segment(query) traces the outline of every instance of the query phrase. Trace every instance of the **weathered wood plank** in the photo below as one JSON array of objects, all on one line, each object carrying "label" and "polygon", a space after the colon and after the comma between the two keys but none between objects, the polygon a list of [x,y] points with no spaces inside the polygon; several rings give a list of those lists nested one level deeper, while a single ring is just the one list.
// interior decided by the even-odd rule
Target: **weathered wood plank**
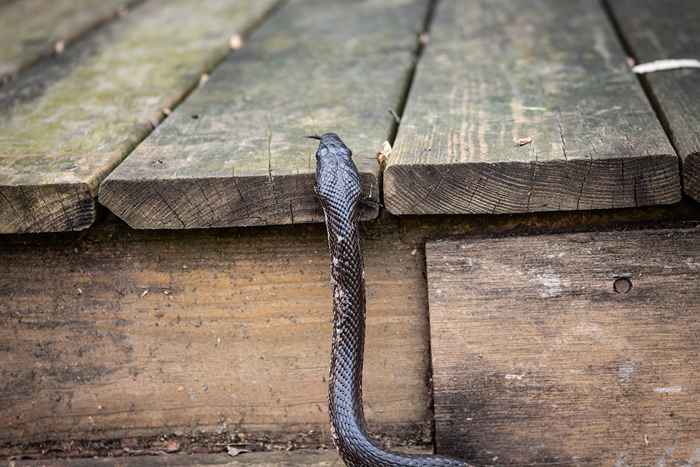
[{"label": "weathered wood plank", "polygon": [[477,463],[504,465],[577,465],[581,466],[696,465],[700,462],[700,320],[700,229],[623,232],[431,242],[426,245],[428,276],[437,450],[470,457]]},{"label": "weathered wood plank", "polygon": [[[363,179],[365,196],[377,200],[379,167],[375,157],[391,134],[394,123],[389,110],[398,107],[407,80],[428,2],[424,0],[368,0],[360,2],[318,1],[290,2],[253,34],[246,48],[219,66],[205,86],[192,96],[131,155],[100,187],[99,201],[134,228],[187,228],[320,222],[323,218],[313,191],[316,142],[305,139],[304,135],[336,131],[351,148]],[[365,210],[364,218],[376,217],[376,207]]]},{"label": "weathered wood plank", "polygon": [[[642,62],[673,58],[699,58],[700,40],[697,31],[697,26],[700,22],[700,3],[693,0],[675,0],[664,2],[648,0],[611,0],[609,4],[624,37],[637,59]],[[700,70],[693,69],[660,72],[645,75],[642,79],[647,82],[656,100],[670,131],[669,134],[682,160],[683,184],[685,193],[700,202]]]},{"label": "weathered wood plank", "polygon": [[420,62],[384,177],[385,205],[394,214],[461,213],[500,213],[611,208],[674,203],[680,199],[678,160],[635,77],[631,73],[620,45],[597,0],[480,0],[468,2],[446,0],[439,3],[428,46]]},{"label": "weathered wood plank", "polygon": [[[158,232],[134,231],[121,224],[113,229],[97,225],[81,236],[50,236],[44,240],[15,238],[0,244],[0,447],[45,440],[104,439],[202,431],[250,440],[328,443],[327,380],[330,346],[331,312],[327,239],[323,225],[291,226],[284,228]],[[396,225],[375,224],[365,232],[366,271],[368,284],[368,329],[365,377],[366,412],[373,432],[404,443],[430,441],[431,409],[427,377],[429,368],[427,306],[422,249],[414,241],[403,241]]]},{"label": "weathered wood plank", "polygon": [[[320,467],[344,467],[345,465],[335,451],[325,450],[297,450],[289,452],[244,452],[233,457],[226,454],[192,455],[172,455],[96,458],[84,459],[54,459],[10,461],[6,467],[155,467],[159,466],[176,467],[202,467],[214,465],[228,467],[243,467],[247,466],[264,467],[293,467],[297,466]],[[424,454],[431,451],[424,449],[412,449],[408,450],[399,448],[404,451]]]},{"label": "weathered wood plank", "polygon": [[176,467],[203,467],[207,466],[240,467],[252,466],[259,467],[292,467],[297,466],[320,467],[341,467],[345,465],[334,451],[322,451],[265,452],[246,453],[233,457],[224,454],[212,455],[191,455],[139,456],[131,457],[76,459],[62,459],[10,461],[6,467],[155,467],[159,466]]},{"label": "weathered wood plank", "polygon": [[62,49],[84,33],[107,21],[117,15],[126,13],[129,6],[138,3],[138,0],[54,0],[48,2],[44,0],[22,0],[24,1],[0,2],[0,76],[0,84],[16,75],[19,71],[31,65],[41,58]]},{"label": "weathered wood plank", "polygon": [[227,53],[231,34],[244,31],[258,21],[275,0],[232,2],[221,0],[208,0],[203,2],[154,0],[145,3],[130,15],[103,28],[56,59],[34,67],[15,81],[0,89],[0,233],[77,230],[87,227],[94,218],[97,185],[163,117],[163,109],[173,105],[198,82],[201,73]]}]

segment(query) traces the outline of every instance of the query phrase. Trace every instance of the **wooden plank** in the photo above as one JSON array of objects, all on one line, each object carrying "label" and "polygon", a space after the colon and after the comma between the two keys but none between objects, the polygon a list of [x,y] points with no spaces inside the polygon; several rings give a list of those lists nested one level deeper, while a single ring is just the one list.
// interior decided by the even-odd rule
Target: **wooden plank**
[{"label": "wooden plank", "polygon": [[678,160],[634,75],[629,71],[623,51],[597,0],[478,0],[467,2],[447,0],[439,3],[429,42],[418,68],[395,144],[384,175],[385,205],[394,214],[461,213],[498,213],[615,208],[674,203],[680,199]]},{"label": "wooden plank", "polygon": [[429,242],[426,247],[429,289],[431,340],[437,450],[467,457],[478,464],[599,466],[698,465],[700,461],[700,320],[700,229],[639,231]]},{"label": "wooden plank", "polygon": [[[697,33],[697,26],[700,21],[700,4],[693,0],[674,0],[670,2],[657,2],[650,0],[611,0],[609,4],[623,36],[639,62],[645,62],[673,58],[697,58],[700,47],[700,38]],[[685,69],[660,72],[645,75],[643,79],[648,85],[665,120],[669,130],[669,134],[682,160],[683,184],[685,193],[700,202],[700,72],[696,69]]]},{"label": "wooden plank", "polygon": [[129,6],[136,4],[137,0],[55,0],[48,2],[44,0],[22,0],[24,1],[0,2],[0,45],[0,84],[14,77],[19,71],[31,65],[41,58],[61,50],[83,34],[118,15],[126,14]]},{"label": "wooden plank", "polygon": [[[327,393],[331,319],[327,238],[323,225],[291,226],[285,228],[159,232],[133,231],[121,223],[117,226],[95,226],[84,234],[4,239],[0,246],[0,447],[22,452],[24,444],[46,440],[72,440],[203,433],[213,436],[296,445],[329,443]],[[431,439],[427,305],[423,253],[416,240],[404,241],[397,225],[375,223],[365,231],[366,270],[368,285],[368,327],[365,375],[366,411],[372,432],[398,443],[423,443]]]},{"label": "wooden plank", "polygon": [[67,459],[23,460],[9,462],[6,467],[155,467],[159,466],[176,467],[203,467],[207,466],[240,467],[252,466],[259,467],[292,467],[297,466],[320,467],[341,467],[345,465],[334,451],[309,451],[277,452],[259,452],[245,453],[232,457],[225,454],[203,455],[176,455],[121,457],[113,458]]},{"label": "wooden plank", "polygon": [[[290,2],[256,32],[245,49],[222,64],[203,88],[190,98],[131,155],[100,187],[100,202],[134,228],[187,228],[320,222],[324,220],[313,190],[317,142],[305,139],[304,135],[336,131],[352,149],[363,180],[365,197],[378,200],[378,166],[376,157],[395,126],[389,110],[398,108],[412,63],[417,39],[429,2],[422,0],[367,0],[362,2],[330,1]],[[376,206],[364,211],[364,219],[377,217]]]},{"label": "wooden plank", "polygon": [[[232,456],[225,454],[191,455],[173,455],[91,458],[86,458],[27,460],[10,461],[6,467],[155,467],[159,466],[176,467],[202,467],[214,465],[228,467],[244,467],[248,466],[263,467],[293,467],[297,466],[320,467],[344,467],[345,465],[335,451],[324,449],[320,450],[302,450],[274,452],[245,452]],[[423,449],[398,449],[407,452],[424,454],[431,451]]]},{"label": "wooden plank", "polygon": [[[248,355],[264,356],[266,341],[275,342],[273,331],[255,333],[255,345],[235,357],[235,368],[228,367],[218,349],[207,346],[206,331],[236,334],[243,324],[216,318],[238,303],[240,291],[231,291],[226,279],[250,293],[254,302],[244,306],[247,314],[268,312],[280,322],[288,305],[284,298],[293,284],[266,285],[265,281],[277,281],[274,251],[284,252],[286,242],[291,242],[290,254],[280,254],[281,275],[291,275],[292,260],[310,268],[307,282],[298,282],[310,292],[291,307],[289,326],[278,334],[289,337],[289,347],[302,346],[291,354],[322,353],[326,342],[312,331],[310,344],[290,321],[297,312],[307,321],[330,319],[321,303],[324,284],[323,234],[317,226],[289,226],[284,228],[171,232],[141,232],[101,222],[86,233],[4,236],[0,245],[0,370],[0,415],[0,457],[53,454],[117,455],[153,447],[148,438],[138,443],[116,437],[150,435],[159,443],[160,435],[176,432],[183,449],[226,446],[242,430],[254,431],[247,439],[253,445],[318,446],[321,435],[302,432],[325,426],[325,413],[306,425],[301,423],[312,411],[296,404],[290,425],[279,414],[302,400],[290,392],[302,383],[319,403],[325,402],[323,381],[325,360],[321,356],[312,362],[320,367],[299,378],[280,369],[284,349],[275,351],[272,374],[261,373],[286,389],[279,401],[245,411],[248,390],[229,412],[224,412],[226,428],[219,424],[220,402],[227,403],[226,379],[240,369],[259,372],[269,360],[239,364]],[[425,239],[448,235],[503,235],[508,233],[631,226],[686,221],[688,226],[700,219],[700,204],[688,201],[678,206],[602,211],[577,211],[499,216],[420,216],[386,219],[367,225],[363,234],[370,244],[370,321],[374,321],[369,351],[405,355],[390,372],[383,361],[374,361],[369,379],[386,378],[368,385],[374,395],[370,402],[374,414],[382,412],[385,403],[379,393],[406,387],[396,402],[373,422],[372,429],[397,441],[430,441],[431,397],[427,394],[428,356],[427,292],[425,288],[423,246]],[[208,388],[203,406],[172,399],[173,387],[193,388],[192,381],[185,373],[188,364]],[[13,433],[6,432],[7,420],[21,414],[6,412],[18,399],[23,411],[41,421]],[[124,391],[114,404],[122,415],[94,409],[104,399],[114,397],[107,386],[93,395],[92,388],[118,379],[114,392]],[[123,365],[131,355],[116,344],[135,331],[134,363]],[[184,277],[201,250],[208,272]],[[163,291],[169,288],[170,272],[188,265],[174,278],[182,292],[171,292],[166,303]],[[248,249],[248,259],[234,268],[229,267],[236,249]],[[258,277],[251,265],[260,250],[265,250],[260,268],[267,271]],[[182,350],[170,351],[179,342],[202,350],[195,356]],[[186,324],[162,329],[179,314]],[[263,416],[275,427],[255,426]],[[94,439],[85,443],[67,442],[88,436]],[[242,427],[234,423],[251,410]],[[376,339],[391,341],[389,350]],[[405,420],[399,423],[389,421],[404,414]],[[178,357],[182,363],[182,370],[173,368]],[[310,238],[309,248],[298,242]],[[56,408],[55,419],[45,419]],[[260,431],[276,429],[265,437]],[[244,384],[237,380],[232,392]],[[207,431],[191,433],[204,425]],[[264,231],[262,242],[254,240]],[[392,336],[393,326],[402,328]],[[103,452],[103,443],[113,448]],[[211,393],[217,403],[209,404]],[[169,422],[182,424],[173,429]],[[187,405],[180,413],[178,404]]]},{"label": "wooden plank", "polygon": [[275,0],[233,2],[218,0],[197,1],[197,9],[190,0],[156,0],[148,2],[120,21],[114,22],[52,61],[33,68],[17,80],[0,89],[0,233],[77,230],[90,226],[95,214],[95,197],[98,184],[163,117],[163,109],[175,105],[198,81],[201,73],[227,53],[231,34],[244,31],[258,21],[273,4]]}]

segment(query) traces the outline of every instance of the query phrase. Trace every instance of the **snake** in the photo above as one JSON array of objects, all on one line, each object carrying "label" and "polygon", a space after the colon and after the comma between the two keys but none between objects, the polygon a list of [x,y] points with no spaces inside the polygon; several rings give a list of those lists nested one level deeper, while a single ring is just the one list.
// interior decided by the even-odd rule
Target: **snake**
[{"label": "snake", "polygon": [[407,454],[386,450],[369,437],[363,412],[362,381],[365,334],[366,306],[365,277],[359,227],[359,207],[363,200],[360,174],[352,158],[352,152],[335,132],[307,137],[320,141],[316,155],[316,178],[315,191],[324,215],[331,260],[330,268],[332,295],[333,319],[328,398],[332,440],[340,456],[348,467],[468,467],[464,461],[437,455]]}]

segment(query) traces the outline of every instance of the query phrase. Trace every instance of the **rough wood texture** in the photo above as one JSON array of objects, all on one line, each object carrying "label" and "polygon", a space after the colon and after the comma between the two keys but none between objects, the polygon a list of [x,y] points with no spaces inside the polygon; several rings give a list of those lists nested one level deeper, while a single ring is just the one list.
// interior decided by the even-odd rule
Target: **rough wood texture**
[{"label": "rough wood texture", "polygon": [[23,0],[10,2],[0,2],[0,76],[0,84],[14,76],[20,70],[34,63],[42,57],[55,53],[59,42],[64,47],[82,34],[119,14],[126,13],[126,7],[139,2],[135,0]]},{"label": "rough wood texture", "polygon": [[[213,465],[227,467],[293,467],[297,466],[320,467],[344,467],[345,465],[334,450],[296,450],[289,452],[248,452],[239,454],[233,457],[226,454],[141,456],[108,458],[72,459],[54,459],[9,461],[6,467],[157,467],[161,466],[172,467],[203,467]],[[427,454],[427,450],[410,449],[406,452]]]},{"label": "rough wood texture", "polygon": [[[654,60],[676,58],[700,58],[700,39],[697,28],[700,23],[700,3],[694,0],[674,0],[661,2],[650,0],[610,0],[609,4],[623,36],[630,47],[632,52],[640,63]],[[668,127],[670,136],[682,160],[684,191],[696,200],[700,202],[700,69],[687,69],[659,72],[645,75],[642,79],[647,82]]]},{"label": "rough wood texture", "polygon": [[163,117],[162,109],[173,105],[198,82],[200,74],[229,51],[229,36],[253,25],[274,2],[274,0],[233,2],[222,0],[195,2],[188,0],[155,0],[148,2],[123,19],[105,27],[87,40],[69,49],[57,59],[34,67],[18,79],[0,89],[0,233],[78,230],[89,226],[94,218],[97,185]]},{"label": "rough wood texture", "polygon": [[[321,224],[270,229],[213,230],[162,232],[139,232],[123,227],[91,229],[86,235],[48,236],[42,241],[18,236],[0,244],[0,446],[44,440],[101,439],[202,431],[247,435],[247,440],[267,435],[272,439],[309,439],[328,443],[327,380],[330,347],[331,313],[327,236]],[[430,410],[427,306],[422,249],[412,242],[403,242],[398,227],[376,224],[365,232],[366,271],[368,286],[368,332],[365,376],[366,411],[372,431],[408,443],[430,441]]]},{"label": "rough wood texture", "polygon": [[244,453],[233,457],[224,454],[214,455],[174,455],[87,459],[67,459],[12,461],[8,462],[7,467],[160,467],[201,467],[210,466],[235,467],[292,467],[296,466],[319,467],[344,467],[343,463],[334,451],[295,451],[291,452],[266,452]]},{"label": "rough wood texture", "polygon": [[[316,141],[305,139],[304,135],[337,132],[352,150],[363,179],[366,198],[379,199],[377,154],[390,136],[394,125],[390,110],[398,107],[411,66],[428,1],[422,0],[368,0],[359,2],[317,0],[290,2],[254,33],[248,45],[217,68],[205,86],[189,99],[135,151],[100,187],[100,202],[134,228],[185,228],[321,222],[323,218],[313,191]],[[375,207],[365,210],[364,218],[377,217]]]},{"label": "rough wood texture", "polygon": [[469,1],[447,0],[439,2],[428,45],[420,63],[384,178],[385,206],[394,214],[461,213],[498,213],[613,208],[674,203],[680,199],[678,160],[641,89],[626,63],[626,58],[597,0],[481,0]]},{"label": "rough wood texture", "polygon": [[462,455],[480,464],[513,465],[641,466],[658,465],[688,466],[700,464],[700,319],[700,229],[581,234],[478,240],[439,241],[426,244],[429,292],[432,360],[436,427],[437,451]]}]

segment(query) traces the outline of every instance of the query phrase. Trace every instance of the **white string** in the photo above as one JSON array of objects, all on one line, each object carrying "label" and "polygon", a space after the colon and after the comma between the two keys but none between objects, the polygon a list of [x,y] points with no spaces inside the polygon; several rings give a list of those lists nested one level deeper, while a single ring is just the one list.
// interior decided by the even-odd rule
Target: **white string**
[{"label": "white string", "polygon": [[664,60],[660,60],[639,64],[632,67],[632,71],[637,74],[643,74],[660,71],[689,68],[700,68],[700,60],[694,59],[666,59]]}]

